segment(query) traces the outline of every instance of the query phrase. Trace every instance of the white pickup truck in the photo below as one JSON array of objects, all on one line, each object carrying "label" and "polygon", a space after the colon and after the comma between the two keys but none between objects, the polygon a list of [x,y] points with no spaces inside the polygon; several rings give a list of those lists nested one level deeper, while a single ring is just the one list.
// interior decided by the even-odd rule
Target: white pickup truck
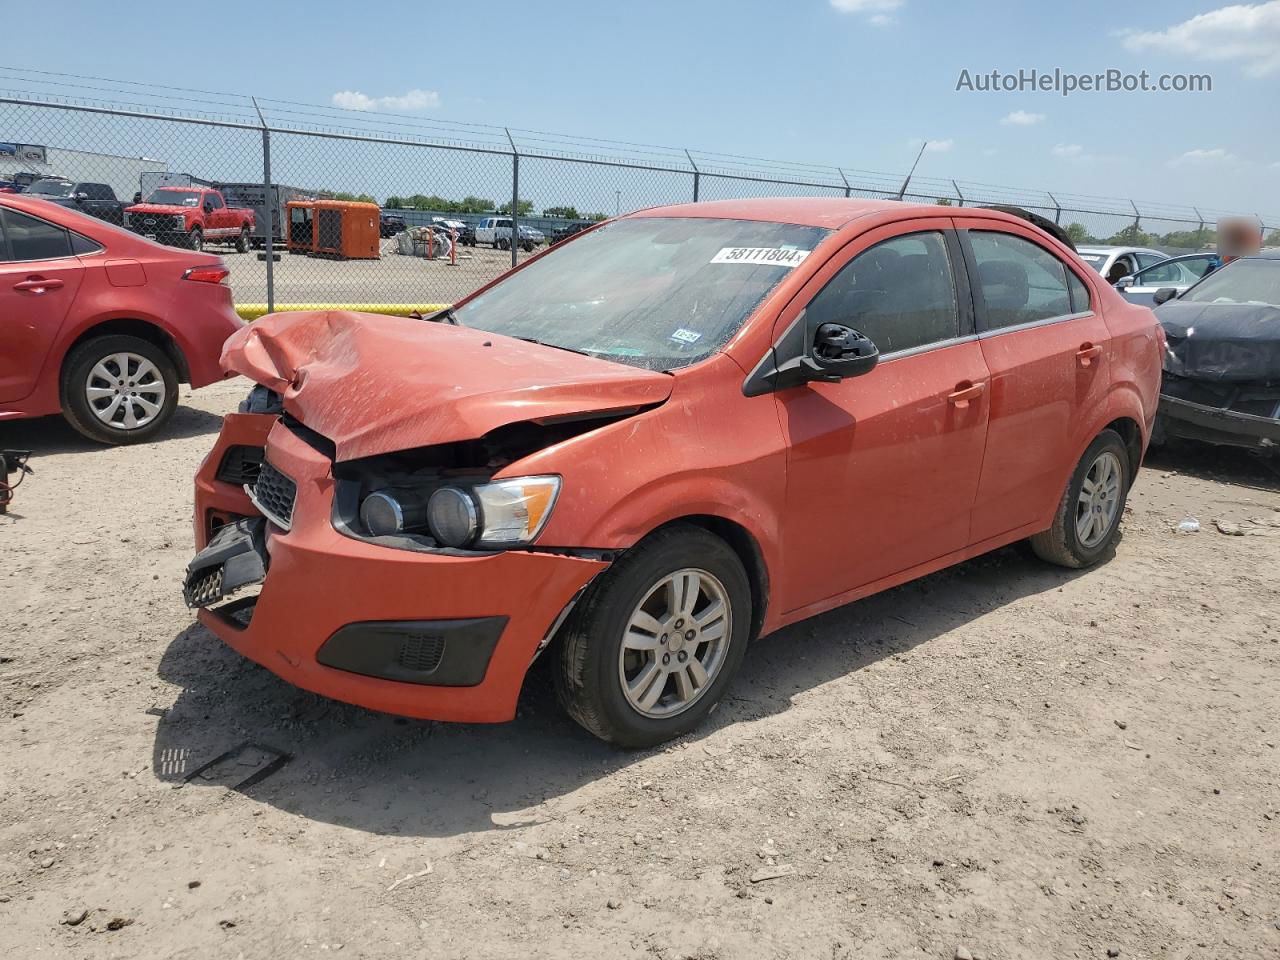
[{"label": "white pickup truck", "polygon": [[512,221],[510,217],[495,216],[485,218],[478,223],[475,229],[475,237],[477,245],[485,244],[501,249],[506,249],[510,248]]},{"label": "white pickup truck", "polygon": [[[475,244],[488,244],[499,249],[509,249],[511,244],[512,230],[512,221],[510,217],[496,216],[483,219],[475,228]],[[528,253],[545,241],[544,233],[536,229],[522,224],[519,228],[519,247]]]}]

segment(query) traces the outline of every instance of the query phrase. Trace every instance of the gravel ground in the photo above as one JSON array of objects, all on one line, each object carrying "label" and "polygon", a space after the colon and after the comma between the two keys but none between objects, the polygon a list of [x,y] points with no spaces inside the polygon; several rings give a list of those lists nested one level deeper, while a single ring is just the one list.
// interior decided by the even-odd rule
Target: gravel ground
[{"label": "gravel ground", "polygon": [[[1232,451],[1182,450],[1158,456],[1136,485],[1116,557],[1088,573],[1051,569],[1009,548],[764,638],[707,728],[662,750],[622,753],[591,739],[558,713],[544,672],[531,675],[516,722],[491,728],[406,721],[337,704],[294,689],[224,648],[192,620],[178,593],[191,548],[189,480],[220,422],[246,389],[236,380],[187,396],[168,440],[139,448],[102,449],[79,440],[57,420],[0,425],[0,446],[33,446],[35,470],[0,529],[0,938],[14,957],[364,957],[945,958],[1273,958],[1280,954],[1280,585],[1280,482],[1266,468]],[[183,785],[189,771],[246,740],[285,752],[293,759],[252,787],[233,788],[267,759],[254,747]],[[1198,517],[1200,533],[1175,533],[1184,516]]]}]

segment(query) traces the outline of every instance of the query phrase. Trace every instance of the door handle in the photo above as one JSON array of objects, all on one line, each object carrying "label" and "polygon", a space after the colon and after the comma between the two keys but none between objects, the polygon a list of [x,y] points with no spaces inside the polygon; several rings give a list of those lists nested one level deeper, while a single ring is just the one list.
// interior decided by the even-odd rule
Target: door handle
[{"label": "door handle", "polygon": [[14,284],[13,289],[18,291],[29,292],[39,296],[49,290],[58,289],[64,286],[64,281],[56,278],[44,279],[36,276]]},{"label": "door handle", "polygon": [[956,389],[947,396],[948,401],[956,407],[961,409],[968,408],[969,401],[979,399],[985,390],[985,382],[973,383],[966,380],[956,385]]},{"label": "door handle", "polygon": [[1093,360],[1100,356],[1102,352],[1102,346],[1086,342],[1080,348],[1075,354],[1082,368],[1091,366]]}]

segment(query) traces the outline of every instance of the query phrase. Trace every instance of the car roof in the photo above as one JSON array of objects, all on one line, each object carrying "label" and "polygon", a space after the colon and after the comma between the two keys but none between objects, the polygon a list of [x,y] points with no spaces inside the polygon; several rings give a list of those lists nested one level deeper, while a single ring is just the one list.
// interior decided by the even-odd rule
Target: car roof
[{"label": "car roof", "polygon": [[884,212],[912,210],[941,216],[976,215],[1018,223],[1026,222],[1010,215],[984,208],[966,208],[878,199],[831,197],[780,197],[724,200],[677,204],[646,209],[627,215],[633,217],[686,217],[753,220],[829,228],[838,228],[858,218]]}]

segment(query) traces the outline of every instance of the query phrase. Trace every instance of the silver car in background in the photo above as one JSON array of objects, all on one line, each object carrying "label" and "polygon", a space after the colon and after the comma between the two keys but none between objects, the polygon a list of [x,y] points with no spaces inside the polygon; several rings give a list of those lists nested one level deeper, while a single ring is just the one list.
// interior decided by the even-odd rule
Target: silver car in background
[{"label": "silver car in background", "polygon": [[1143,269],[1167,259],[1168,255],[1151,248],[1102,245],[1080,246],[1076,250],[1083,260],[1109,283],[1114,285],[1120,278],[1134,274]]},{"label": "silver car in background", "polygon": [[1218,266],[1219,260],[1215,253],[1199,253],[1170,258],[1140,270],[1133,274],[1122,277],[1114,284],[1116,290],[1129,302],[1150,306],[1155,306],[1155,292],[1162,288],[1173,288],[1180,294]]}]

